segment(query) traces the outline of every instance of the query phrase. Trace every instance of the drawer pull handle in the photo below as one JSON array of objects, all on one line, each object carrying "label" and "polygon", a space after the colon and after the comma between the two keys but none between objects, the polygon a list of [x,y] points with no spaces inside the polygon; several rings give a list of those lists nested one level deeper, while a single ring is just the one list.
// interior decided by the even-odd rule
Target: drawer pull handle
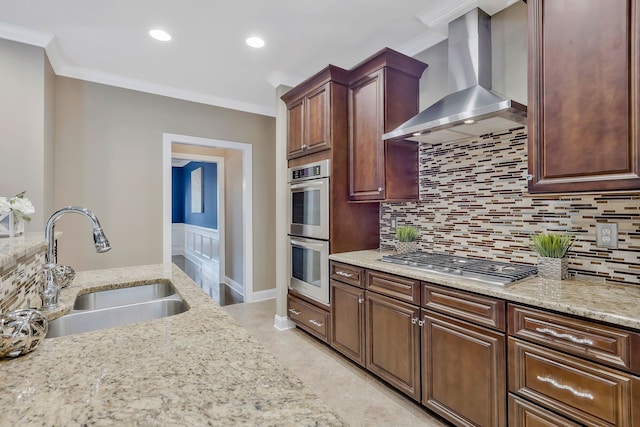
[{"label": "drawer pull handle", "polygon": [[580,397],[586,398],[591,400],[595,400],[592,394],[584,392],[580,392],[576,390],[570,386],[561,384],[557,382],[553,379],[548,377],[537,376],[537,379],[542,382],[546,382],[559,389],[566,390],[570,391],[573,395]]},{"label": "drawer pull handle", "polygon": [[312,320],[309,320],[309,322],[316,326],[320,327],[324,325],[324,323],[319,322],[314,319],[310,319]]},{"label": "drawer pull handle", "polygon": [[341,276],[349,278],[353,277],[353,274],[348,273],[341,271],[336,271],[336,274]]},{"label": "drawer pull handle", "polygon": [[585,339],[578,338],[574,336],[569,334],[559,333],[551,329],[547,328],[536,328],[537,332],[550,335],[557,338],[566,339],[578,344],[584,344],[592,346],[594,343],[592,340],[584,338]]},{"label": "drawer pull handle", "polygon": [[301,314],[301,311],[298,311],[292,308],[291,307],[288,311],[295,315],[297,315]]}]

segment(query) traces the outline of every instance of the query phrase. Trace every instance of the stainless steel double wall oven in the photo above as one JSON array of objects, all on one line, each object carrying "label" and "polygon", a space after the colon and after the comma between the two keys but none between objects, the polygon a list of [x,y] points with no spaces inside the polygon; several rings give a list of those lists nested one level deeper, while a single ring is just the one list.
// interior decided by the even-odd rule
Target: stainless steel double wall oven
[{"label": "stainless steel double wall oven", "polygon": [[290,275],[289,288],[318,301],[328,305],[329,301],[328,257],[329,253],[329,207],[330,195],[329,191],[330,169],[330,160],[324,160],[288,169],[289,187],[289,255]]}]

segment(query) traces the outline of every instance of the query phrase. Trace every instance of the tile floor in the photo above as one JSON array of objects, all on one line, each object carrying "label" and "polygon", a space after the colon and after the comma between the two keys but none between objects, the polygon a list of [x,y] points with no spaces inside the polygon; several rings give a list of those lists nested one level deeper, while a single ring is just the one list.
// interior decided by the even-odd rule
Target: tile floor
[{"label": "tile floor", "polygon": [[197,284],[213,299],[222,306],[239,303],[243,302],[243,295],[239,293],[224,283],[220,283],[220,280],[216,277],[208,276],[203,274],[199,266],[195,264],[183,256],[172,256],[172,262],[178,266],[182,270]]},{"label": "tile floor", "polygon": [[280,332],[273,327],[276,304],[274,299],[255,303],[245,303],[230,305],[223,308],[229,313],[271,352],[288,367],[347,423],[351,426],[391,427],[410,426],[442,427],[449,424],[428,413],[417,404],[390,388],[375,377],[299,329],[293,329]]}]

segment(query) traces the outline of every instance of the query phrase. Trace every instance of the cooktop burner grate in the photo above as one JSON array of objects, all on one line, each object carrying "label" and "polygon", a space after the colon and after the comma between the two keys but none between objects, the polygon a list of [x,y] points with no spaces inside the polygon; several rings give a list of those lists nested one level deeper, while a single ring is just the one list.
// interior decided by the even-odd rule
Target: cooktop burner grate
[{"label": "cooktop burner grate", "polygon": [[417,252],[383,256],[381,260],[385,262],[417,268],[422,270],[471,279],[486,283],[495,284],[503,286],[537,274],[537,268],[529,265],[516,264],[494,261],[468,258],[439,253]]}]

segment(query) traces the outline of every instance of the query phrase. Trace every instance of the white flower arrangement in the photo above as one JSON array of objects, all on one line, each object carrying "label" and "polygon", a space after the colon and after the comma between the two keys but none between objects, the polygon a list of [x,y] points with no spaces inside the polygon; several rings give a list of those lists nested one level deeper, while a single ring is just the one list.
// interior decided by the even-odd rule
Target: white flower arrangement
[{"label": "white flower arrangement", "polygon": [[26,190],[10,198],[4,197],[0,197],[0,213],[3,213],[11,211],[17,219],[22,219],[27,222],[31,220],[31,214],[35,213],[35,209],[31,201],[25,197]]}]

